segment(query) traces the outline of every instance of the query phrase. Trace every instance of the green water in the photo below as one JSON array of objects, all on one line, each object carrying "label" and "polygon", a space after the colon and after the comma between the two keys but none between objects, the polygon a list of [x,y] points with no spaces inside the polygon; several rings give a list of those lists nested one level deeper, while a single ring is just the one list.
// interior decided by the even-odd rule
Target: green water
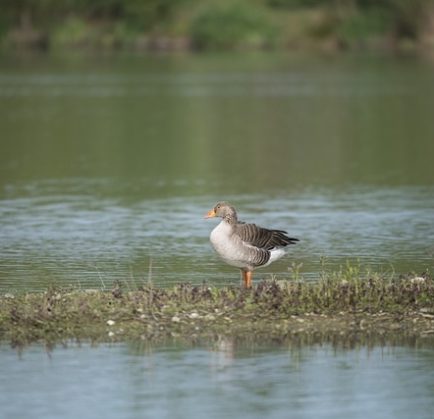
[{"label": "green water", "polygon": [[417,57],[339,56],[294,57],[287,54],[234,54],[160,55],[155,56],[79,54],[60,56],[0,56],[0,290],[43,289],[50,284],[71,284],[89,287],[110,287],[114,279],[127,280],[135,284],[150,277],[156,284],[208,281],[215,284],[238,283],[237,271],[220,263],[208,243],[208,234],[215,224],[201,218],[221,198],[236,204],[241,219],[284,230],[301,240],[288,257],[255,274],[258,279],[275,275],[289,277],[288,266],[302,263],[301,272],[306,278],[317,278],[323,256],[329,269],[338,269],[350,259],[375,270],[402,273],[433,269],[434,239],[434,117],[434,62]]}]

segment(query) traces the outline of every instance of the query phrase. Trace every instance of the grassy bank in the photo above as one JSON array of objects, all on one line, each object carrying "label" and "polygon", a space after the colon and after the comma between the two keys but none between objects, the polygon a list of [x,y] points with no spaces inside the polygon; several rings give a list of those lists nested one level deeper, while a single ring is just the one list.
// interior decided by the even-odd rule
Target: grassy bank
[{"label": "grassy bank", "polygon": [[285,49],[316,48],[331,50],[346,49],[421,47],[434,50],[434,0],[219,0],[209,0],[205,2],[198,0],[149,0],[145,2],[134,0],[112,0],[108,2],[96,0],[72,0],[68,2],[49,0],[34,1],[30,0],[15,1],[5,0],[0,17],[0,39],[2,47],[6,49],[26,48],[47,49],[80,48],[111,49],[124,48],[146,50],[224,49],[281,48]]},{"label": "grassy bank", "polygon": [[376,276],[367,279],[351,278],[336,275],[321,278],[318,282],[290,281],[268,281],[257,284],[253,290],[243,290],[237,287],[217,288],[206,285],[199,286],[181,285],[169,289],[154,287],[149,284],[133,291],[126,291],[118,284],[109,292],[93,290],[51,289],[45,292],[21,294],[5,294],[0,296],[0,340],[19,347],[35,342],[50,344],[74,341],[108,342],[129,340],[155,342],[167,339],[195,340],[223,338],[240,339],[285,339],[289,337],[302,336],[312,339],[321,336],[385,336],[432,337],[434,333],[434,280],[428,276],[393,279]]}]

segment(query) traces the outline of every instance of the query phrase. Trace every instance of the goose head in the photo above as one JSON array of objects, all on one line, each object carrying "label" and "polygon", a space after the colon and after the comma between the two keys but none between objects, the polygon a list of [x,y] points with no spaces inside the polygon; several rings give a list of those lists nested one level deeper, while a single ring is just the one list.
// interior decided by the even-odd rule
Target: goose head
[{"label": "goose head", "polygon": [[237,221],[237,216],[235,208],[228,203],[226,202],[218,202],[205,216],[205,218],[210,218],[219,217],[226,221],[230,223],[236,223]]}]

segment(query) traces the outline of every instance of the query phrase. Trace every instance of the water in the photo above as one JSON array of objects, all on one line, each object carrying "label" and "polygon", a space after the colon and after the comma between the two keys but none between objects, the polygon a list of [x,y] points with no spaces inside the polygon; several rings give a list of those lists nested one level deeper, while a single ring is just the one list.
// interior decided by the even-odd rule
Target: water
[{"label": "water", "polygon": [[[225,266],[214,254],[208,242],[208,235],[216,222],[202,219],[206,210],[214,204],[215,196],[147,199],[125,205],[112,198],[103,198],[95,201],[93,196],[67,196],[60,197],[43,195],[5,200],[0,212],[2,218],[9,221],[2,228],[1,255],[1,276],[3,289],[39,289],[51,283],[73,284],[85,287],[110,287],[114,280],[125,280],[133,287],[150,278],[156,283],[164,285],[188,281],[200,284],[204,280],[220,285],[237,282],[238,274],[233,268]],[[434,250],[434,228],[430,209],[434,207],[434,191],[430,188],[394,189],[362,190],[338,192],[322,191],[293,193],[291,197],[258,195],[228,196],[231,201],[238,202],[244,218],[263,225],[289,229],[291,234],[301,239],[301,243],[291,249],[290,256],[257,273],[256,278],[267,278],[274,272],[281,277],[291,276],[288,267],[293,263],[302,264],[301,273],[307,278],[316,278],[322,267],[321,257],[326,256],[326,269],[336,269],[349,260],[374,270],[388,272],[398,268],[401,272],[420,271],[431,267]]]},{"label": "water", "polygon": [[[215,222],[202,217],[218,200],[225,199],[235,203],[243,220],[285,230],[302,241],[291,249],[290,256],[255,274],[255,278],[291,277],[291,264],[299,265],[302,276],[315,280],[323,266],[331,270],[359,261],[364,268],[394,274],[433,270],[434,240],[434,117],[434,62],[416,57],[376,56],[290,56],[286,54],[133,55],[0,56],[0,292],[39,290],[53,284],[108,289],[116,279],[134,287],[149,279],[162,286],[180,282],[223,284],[238,282],[237,270],[220,263],[207,241]],[[321,341],[241,343],[224,340],[188,347],[175,344],[155,347],[131,343],[97,346],[72,344],[47,352],[38,344],[19,352],[0,345],[0,417],[128,417],[194,417],[389,418],[431,418],[434,410],[433,345],[432,338],[407,339],[397,333],[395,342],[346,342]]]},{"label": "water", "polygon": [[189,348],[176,346],[153,348],[124,344],[93,347],[86,345],[57,348],[48,354],[38,346],[29,347],[20,355],[4,347],[0,347],[0,371],[9,378],[0,381],[0,413],[2,417],[26,418],[31,417],[57,418],[94,417],[117,418],[219,418],[225,416],[244,418],[313,418],[363,418],[402,419],[412,417],[423,419],[431,418],[434,411],[434,377],[432,373],[434,362],[433,345],[426,345],[423,340],[416,343],[395,346],[333,345],[329,343],[302,345],[292,342],[282,345],[235,345],[229,341],[222,341],[214,346]]},{"label": "water", "polygon": [[337,270],[349,260],[370,269],[393,273],[421,272],[433,268],[434,240],[434,167],[431,160],[434,153],[434,81],[433,62],[415,57],[342,56],[338,57],[293,57],[271,54],[259,54],[139,56],[129,55],[4,56],[0,58],[0,291],[39,290],[53,284],[108,288],[114,280],[126,281],[133,287],[150,278],[159,286],[182,282],[225,284],[238,282],[239,272],[221,263],[209,245],[208,236],[215,223],[201,217],[220,199],[230,200],[238,208],[241,219],[284,230],[301,240],[286,258],[257,273],[254,278],[290,277],[289,266],[302,264],[301,274],[308,279],[317,279],[324,256],[327,269]]}]

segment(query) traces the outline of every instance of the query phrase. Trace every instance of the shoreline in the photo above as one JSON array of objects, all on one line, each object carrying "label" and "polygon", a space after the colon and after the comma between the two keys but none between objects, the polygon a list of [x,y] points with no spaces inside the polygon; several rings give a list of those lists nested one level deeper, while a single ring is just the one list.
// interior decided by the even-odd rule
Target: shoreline
[{"label": "shoreline", "polygon": [[251,291],[233,287],[218,288],[206,285],[198,286],[183,284],[167,289],[148,284],[133,291],[124,291],[118,283],[111,291],[63,289],[52,289],[42,292],[0,295],[0,342],[21,348],[33,343],[52,345],[86,341],[95,343],[135,341],[157,343],[168,339],[187,342],[203,341],[214,342],[224,339],[247,341],[325,340],[362,340],[430,339],[434,337],[434,281],[430,276],[412,278],[386,279],[378,277],[366,279],[325,278],[315,283],[287,281],[266,281],[258,283]]},{"label": "shoreline", "polygon": [[157,0],[148,8],[139,8],[126,2],[122,5],[85,5],[73,1],[67,9],[57,5],[36,4],[32,7],[13,3],[7,6],[0,30],[0,51],[17,50],[34,50],[45,51],[66,50],[159,52],[242,51],[284,51],[289,53],[299,51],[335,52],[356,51],[381,51],[434,53],[434,3],[419,1],[412,5],[404,5],[398,0],[374,2],[333,2],[297,0],[273,0],[253,4],[245,0],[224,3],[214,0],[205,5],[200,1],[167,3]]},{"label": "shoreline", "polygon": [[93,53],[97,54],[106,53],[129,53],[149,55],[158,54],[202,54],[231,52],[236,53],[250,53],[254,52],[292,54],[328,54],[365,53],[402,54],[414,54],[430,56],[434,56],[434,40],[394,39],[388,36],[376,38],[367,38],[351,44],[342,43],[338,38],[332,37],[319,40],[313,40],[308,38],[279,43],[278,45],[251,45],[247,44],[235,45],[224,48],[202,48],[196,47],[192,39],[188,37],[176,37],[161,35],[142,35],[124,42],[120,41],[112,46],[111,42],[105,45],[102,39],[87,40],[77,44],[73,42],[58,43],[50,40],[47,36],[36,32],[18,29],[14,29],[0,41],[0,53],[6,56],[15,53],[27,53],[62,54],[79,52],[88,54]]}]

